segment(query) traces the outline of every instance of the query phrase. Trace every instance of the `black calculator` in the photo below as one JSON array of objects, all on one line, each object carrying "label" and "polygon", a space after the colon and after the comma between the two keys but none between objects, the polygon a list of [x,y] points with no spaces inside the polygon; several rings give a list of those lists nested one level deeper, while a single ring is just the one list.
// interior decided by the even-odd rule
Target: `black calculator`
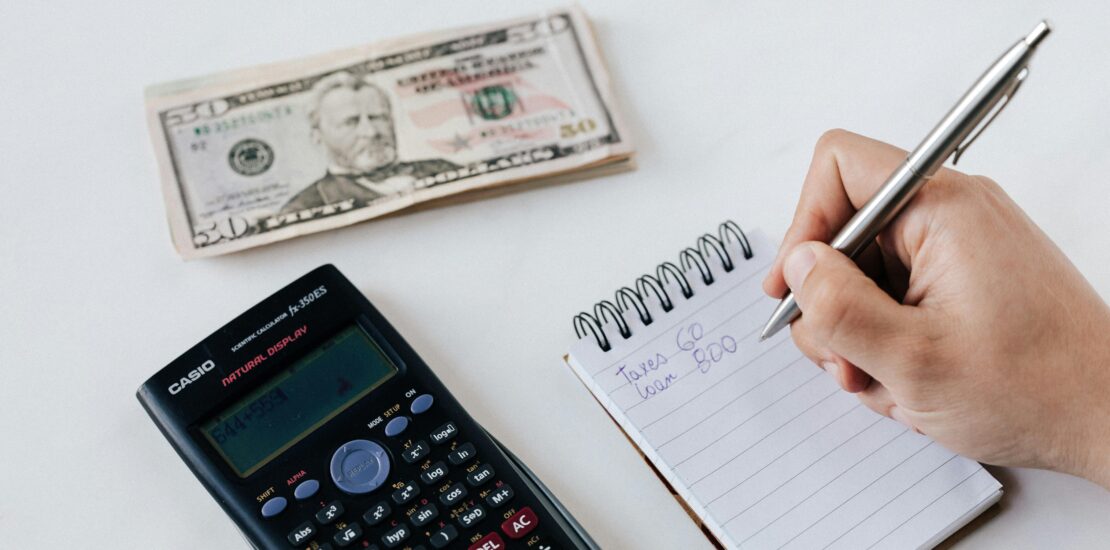
[{"label": "black calculator", "polygon": [[334,266],[325,265],[296,280],[206,338],[147,380],[136,393],[140,402],[182,459],[256,549],[417,549],[466,548],[471,550],[597,548],[589,536],[530,470],[490,435],[466,411],[415,352],[373,306]]}]

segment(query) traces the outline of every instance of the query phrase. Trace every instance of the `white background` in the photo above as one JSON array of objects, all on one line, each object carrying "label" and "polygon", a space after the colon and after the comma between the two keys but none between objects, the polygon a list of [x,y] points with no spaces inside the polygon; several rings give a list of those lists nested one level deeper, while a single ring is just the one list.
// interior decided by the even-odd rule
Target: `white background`
[{"label": "white background", "polygon": [[[195,480],[144,414],[132,393],[143,380],[215,329],[292,279],[323,263],[333,262],[384,312],[474,415],[531,465],[606,548],[694,548],[707,543],[560,359],[573,339],[571,317],[729,218],[780,238],[788,223],[815,140],[826,128],[843,127],[906,147],[914,146],[983,69],[1044,16],[1057,26],[1035,59],[1031,77],[1013,104],[970,151],[960,167],[998,180],[1076,263],[1105,298],[1110,296],[1110,176],[1110,5],[1103,2],[830,2],[790,3],[586,1],[638,151],[638,171],[570,184],[533,186],[495,198],[399,216],[209,260],[182,263],[171,247],[142,107],[142,88],[151,83],[306,55],[394,36],[520,15],[558,5],[546,1],[273,2],[72,3],[9,2],[0,8],[0,281],[0,541],[7,547],[237,548],[244,544],[232,524]],[[1103,547],[1110,538],[1110,493],[1079,479],[1038,471],[991,468],[1008,490],[1000,506],[958,537],[957,548]]]}]

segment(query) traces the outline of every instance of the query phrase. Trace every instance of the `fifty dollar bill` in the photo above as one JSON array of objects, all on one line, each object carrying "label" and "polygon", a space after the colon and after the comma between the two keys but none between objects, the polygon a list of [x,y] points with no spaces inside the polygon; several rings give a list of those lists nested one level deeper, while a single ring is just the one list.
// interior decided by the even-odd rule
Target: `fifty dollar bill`
[{"label": "fifty dollar bill", "polygon": [[217,255],[342,226],[387,214],[422,202],[475,189],[582,170],[627,160],[633,151],[626,130],[615,110],[608,77],[586,16],[575,7],[528,18],[389,41],[305,59],[153,86],[146,90],[146,108],[174,244],[184,258]]}]

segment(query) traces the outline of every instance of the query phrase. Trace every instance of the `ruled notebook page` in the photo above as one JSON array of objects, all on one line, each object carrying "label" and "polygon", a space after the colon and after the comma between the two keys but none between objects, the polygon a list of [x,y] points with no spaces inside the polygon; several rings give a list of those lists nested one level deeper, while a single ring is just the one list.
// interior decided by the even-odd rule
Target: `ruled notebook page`
[{"label": "ruled notebook page", "polygon": [[613,349],[603,353],[590,335],[573,346],[567,362],[608,412],[721,542],[731,548],[927,548],[935,545],[1001,497],[1001,485],[975,462],[959,456],[896,422],[873,413],[799,352],[785,331],[760,344],[757,335],[776,304],[762,293],[761,282],[773,259],[775,249],[759,234],[752,237],[753,257],[744,262],[738,247],[730,253],[739,260],[733,272],[725,273],[719,262],[714,265],[715,283],[705,286],[695,271],[687,273],[695,296],[683,300],[677,286],[669,289],[676,306],[665,314],[657,303],[648,303],[654,321],[645,327],[632,311],[628,316],[633,336],[623,340],[614,327],[606,327]]}]

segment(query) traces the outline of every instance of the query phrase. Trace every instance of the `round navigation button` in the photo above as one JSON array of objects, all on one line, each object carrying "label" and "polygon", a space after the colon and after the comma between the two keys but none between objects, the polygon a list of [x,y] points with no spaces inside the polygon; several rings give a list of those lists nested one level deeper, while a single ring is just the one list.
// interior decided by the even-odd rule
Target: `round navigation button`
[{"label": "round navigation button", "polygon": [[408,417],[400,416],[401,417],[396,417],[389,421],[385,427],[384,431],[387,436],[392,437],[399,435],[408,427],[409,421]]},{"label": "round navigation button", "polygon": [[371,492],[384,484],[389,474],[390,468],[390,461],[386,450],[379,444],[365,440],[352,440],[338,448],[333,455],[330,465],[330,474],[337,487],[350,494],[363,494]]},{"label": "round navigation button", "polygon": [[284,497],[275,497],[265,502],[261,508],[261,513],[264,518],[268,518],[273,517],[281,513],[287,507],[287,501]]},{"label": "round navigation button", "polygon": [[434,401],[433,395],[428,394],[422,394],[413,400],[410,406],[410,411],[414,414],[420,414],[425,412],[430,409]]},{"label": "round navigation button", "polygon": [[304,500],[313,496],[319,490],[319,482],[313,478],[299,483],[294,490],[294,495],[297,500]]}]

